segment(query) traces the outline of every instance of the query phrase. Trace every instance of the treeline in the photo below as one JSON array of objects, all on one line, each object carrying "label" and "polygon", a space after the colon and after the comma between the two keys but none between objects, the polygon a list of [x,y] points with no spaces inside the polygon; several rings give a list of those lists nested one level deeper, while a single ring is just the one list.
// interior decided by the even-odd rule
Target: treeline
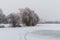
[{"label": "treeline", "polygon": [[35,26],[39,21],[39,16],[34,12],[36,11],[29,9],[31,8],[22,8],[24,9],[19,9],[20,13],[10,13],[9,15],[5,16],[2,10],[0,8],[0,25],[1,23],[6,24],[12,24],[12,27],[16,27],[17,26],[21,27],[20,23],[21,24],[28,26]]}]

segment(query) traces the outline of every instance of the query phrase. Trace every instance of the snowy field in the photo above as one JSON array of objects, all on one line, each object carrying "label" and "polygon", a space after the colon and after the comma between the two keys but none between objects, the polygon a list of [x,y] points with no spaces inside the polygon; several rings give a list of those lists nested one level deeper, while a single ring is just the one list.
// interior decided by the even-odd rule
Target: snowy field
[{"label": "snowy field", "polygon": [[[11,28],[0,28],[0,40],[60,40],[60,24],[38,24],[37,26],[31,27],[33,26],[29,27],[23,27]],[[5,26],[8,26],[6,23]]]}]

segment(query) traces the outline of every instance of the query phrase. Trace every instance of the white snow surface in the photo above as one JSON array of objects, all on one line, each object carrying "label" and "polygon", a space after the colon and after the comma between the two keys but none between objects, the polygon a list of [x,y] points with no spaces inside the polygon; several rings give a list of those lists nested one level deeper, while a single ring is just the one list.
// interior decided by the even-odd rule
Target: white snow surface
[{"label": "white snow surface", "polygon": [[[60,40],[60,24],[39,24],[35,26],[23,27],[10,28],[0,28],[0,40]],[[6,23],[5,26],[8,26]]]}]

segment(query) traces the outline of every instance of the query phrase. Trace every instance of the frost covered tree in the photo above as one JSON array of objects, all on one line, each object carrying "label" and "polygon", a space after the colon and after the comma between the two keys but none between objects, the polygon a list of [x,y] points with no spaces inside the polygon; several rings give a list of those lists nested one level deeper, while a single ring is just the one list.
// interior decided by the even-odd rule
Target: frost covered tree
[{"label": "frost covered tree", "polygon": [[5,23],[6,21],[6,17],[1,8],[0,11],[0,23]]},{"label": "frost covered tree", "polygon": [[20,9],[21,14],[20,12],[21,16],[22,14],[22,23],[26,25],[27,26],[34,26],[38,23],[39,19],[39,16],[32,10],[28,8],[24,8],[26,9]]},{"label": "frost covered tree", "polygon": [[12,27],[21,27],[20,24],[20,15],[17,13],[12,13],[8,15],[8,23],[9,21],[12,25]]}]

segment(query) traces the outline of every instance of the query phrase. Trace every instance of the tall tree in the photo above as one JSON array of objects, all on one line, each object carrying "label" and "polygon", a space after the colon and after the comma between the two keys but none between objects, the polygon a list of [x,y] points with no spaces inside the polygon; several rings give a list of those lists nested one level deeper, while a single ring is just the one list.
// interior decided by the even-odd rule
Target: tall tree
[{"label": "tall tree", "polygon": [[12,27],[21,27],[20,24],[20,15],[19,17],[18,13],[12,13],[8,15],[8,22],[9,20],[12,25]]},{"label": "tall tree", "polygon": [[5,23],[6,21],[6,17],[1,8],[0,11],[0,23]]},{"label": "tall tree", "polygon": [[26,9],[21,9],[20,11],[21,13],[19,14],[22,14],[22,23],[28,26],[34,26],[38,23],[39,19],[39,16],[32,10],[28,8],[24,8]]}]

